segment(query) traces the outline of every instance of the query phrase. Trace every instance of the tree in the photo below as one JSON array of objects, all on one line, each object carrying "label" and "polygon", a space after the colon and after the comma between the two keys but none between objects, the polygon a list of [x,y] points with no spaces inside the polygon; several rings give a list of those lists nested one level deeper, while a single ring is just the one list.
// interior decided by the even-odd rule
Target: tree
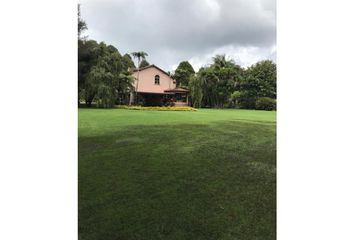
[{"label": "tree", "polygon": [[127,99],[129,98],[129,94],[133,91],[134,87],[133,86],[134,77],[127,71],[122,71],[124,72],[120,73],[118,78],[119,80],[118,84],[116,88],[117,89],[118,97],[116,100],[118,104],[120,104],[125,103],[125,99]]},{"label": "tree", "polygon": [[137,92],[139,81],[139,74],[140,70],[139,68],[141,59],[145,59],[148,54],[142,51],[138,52],[132,52],[131,55],[135,58],[137,58],[138,62],[137,66],[138,66],[137,82],[135,91],[136,99],[136,103],[138,99]]},{"label": "tree", "polygon": [[148,56],[148,54],[142,51],[138,52],[132,52],[131,55],[135,58],[137,58],[138,62],[137,66],[140,66],[140,62],[142,59],[146,59],[146,56]]},{"label": "tree", "polygon": [[[78,5],[78,89],[79,100],[84,99],[87,106],[90,107],[94,99],[99,107],[112,107],[114,104],[123,102],[127,97],[133,88],[133,77],[127,69],[135,67],[134,63],[129,54],[126,54],[122,57],[117,48],[111,45],[107,45],[103,42],[99,43],[93,40],[88,40],[85,38],[81,38],[81,33],[87,29],[87,24],[80,18],[80,5]],[[141,55],[145,58],[144,54]]]},{"label": "tree", "polygon": [[85,22],[81,17],[80,8],[80,4],[78,4],[78,87],[79,105],[80,103],[80,98],[85,95],[83,91],[83,87],[85,83],[85,78],[90,68],[91,60],[89,56],[88,50],[90,46],[91,42],[87,45],[85,45],[85,38],[81,38],[81,33],[87,29],[87,26]]},{"label": "tree", "polygon": [[80,8],[80,4],[78,4],[78,37],[80,41],[81,37],[81,33],[86,30],[87,30],[87,25],[85,21],[81,18]]},{"label": "tree", "polygon": [[90,107],[94,97],[94,91],[88,81],[88,75],[92,67],[96,65],[99,56],[98,51],[98,43],[93,40],[79,40],[78,43],[78,92],[79,100],[84,98],[86,105]]},{"label": "tree", "polygon": [[275,99],[276,97],[276,64],[269,60],[265,60],[263,61],[257,62],[257,63],[253,65],[248,69],[247,68],[247,73],[251,76],[257,79],[259,84],[258,88],[258,92],[257,96],[260,97],[267,97]]},{"label": "tree", "polygon": [[247,108],[256,109],[256,103],[257,99],[264,97],[268,97],[274,99],[276,98],[276,66],[273,62],[268,60],[258,62],[250,67],[245,71],[245,77],[241,83],[240,88],[242,94],[240,98],[240,104],[242,108]]},{"label": "tree", "polygon": [[202,93],[203,97],[202,106],[207,107],[216,107],[217,105],[217,87],[216,87],[218,80],[218,78],[214,71],[215,70],[211,67],[206,67],[208,68],[201,68],[199,72],[198,71],[198,76],[200,79],[200,84],[202,88]]},{"label": "tree", "polygon": [[240,91],[235,91],[231,94],[230,99],[230,107],[238,107],[238,103],[240,99],[240,98],[242,95]]},{"label": "tree", "polygon": [[255,109],[255,104],[258,96],[259,90],[259,79],[256,78],[248,73],[247,73],[244,79],[241,83],[240,87],[241,95],[239,98],[239,103],[241,108],[250,109]]},{"label": "tree", "polygon": [[201,79],[196,75],[192,75],[189,80],[189,84],[188,84],[191,96],[192,106],[198,108],[202,106],[203,92]]},{"label": "tree", "polygon": [[187,87],[190,78],[195,72],[191,64],[187,61],[182,61],[178,66],[173,77],[175,78],[177,82],[177,86],[182,87]]},{"label": "tree", "polygon": [[133,88],[133,78],[129,72],[124,69],[124,64],[121,56],[119,52],[113,45],[107,45],[102,42],[91,49],[96,58],[93,65],[92,64],[86,76],[82,93],[84,94],[87,105],[90,106],[93,99],[97,102],[97,106],[106,108],[111,107],[115,104],[122,102]]},{"label": "tree", "polygon": [[123,67],[126,71],[127,70],[130,68],[135,68],[135,65],[130,55],[129,54],[125,54],[122,59],[123,63]]},{"label": "tree", "polygon": [[114,78],[113,74],[106,70],[105,67],[101,66],[103,64],[101,63],[98,65],[93,67],[89,75],[89,81],[96,91],[95,94],[95,98],[99,107],[102,107],[107,108],[113,106],[115,98],[114,85]]},{"label": "tree", "polygon": [[140,62],[139,68],[142,68],[150,65],[148,61],[146,59],[142,59],[141,64]]},{"label": "tree", "polygon": [[221,54],[223,55],[217,55],[214,57],[213,58],[213,63],[214,61],[213,65],[218,68],[221,68],[234,67],[235,63],[232,59],[228,60],[226,58],[225,54]]},{"label": "tree", "polygon": [[227,60],[225,55],[216,55],[213,59],[213,63],[206,67],[201,68],[198,73],[198,78],[200,78],[202,91],[203,93],[202,103],[201,105],[205,107],[216,107],[220,108],[230,105],[230,95],[239,88],[239,83],[242,79],[243,71],[241,67],[235,64],[233,60]]}]

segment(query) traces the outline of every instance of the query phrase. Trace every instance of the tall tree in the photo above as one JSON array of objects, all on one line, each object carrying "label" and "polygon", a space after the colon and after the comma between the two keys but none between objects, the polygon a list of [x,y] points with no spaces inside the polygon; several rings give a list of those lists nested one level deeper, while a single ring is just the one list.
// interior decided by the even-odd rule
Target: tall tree
[{"label": "tall tree", "polygon": [[177,86],[182,87],[188,87],[189,80],[190,78],[195,72],[191,64],[187,61],[182,61],[178,66],[174,74],[174,80],[175,78],[177,82]]},{"label": "tall tree", "polygon": [[236,90],[237,90],[242,73],[242,68],[235,64],[233,60],[227,60],[225,55],[216,55],[213,59],[213,63],[206,67],[201,68],[198,73],[198,78],[200,78],[203,95],[202,102],[202,106],[213,107],[217,107],[221,108],[229,105],[231,101],[230,98],[231,94]]},{"label": "tall tree", "polygon": [[126,53],[126,55],[125,53],[122,59],[124,68],[126,70],[128,70],[130,67],[130,69],[135,68],[135,65],[130,55]]},{"label": "tall tree", "polygon": [[139,68],[142,68],[150,65],[150,64],[146,59],[142,59],[141,64],[140,62]]},{"label": "tall tree", "polygon": [[79,96],[78,100],[78,104],[80,104],[80,95],[82,92],[83,87],[85,80],[85,75],[88,71],[89,67],[88,68],[89,63],[82,59],[86,57],[87,57],[87,48],[85,45],[85,38],[82,38],[81,35],[82,32],[87,29],[87,26],[85,22],[81,17],[80,8],[80,4],[78,4],[78,96]]},{"label": "tall tree", "polygon": [[105,107],[103,108],[111,107],[123,96],[125,96],[132,88],[133,77],[126,71],[124,71],[123,67],[122,58],[118,50],[114,46],[108,45],[108,47],[105,43],[101,42],[97,48],[97,51],[99,55],[96,66],[92,67],[88,77],[90,86],[94,91],[95,95],[95,99],[99,107]]},{"label": "tall tree", "polygon": [[265,61],[260,61],[250,67],[247,71],[248,74],[257,79],[258,79],[259,83],[259,88],[258,97],[267,97],[275,99],[276,97],[276,64],[274,63],[270,60],[263,60]]},{"label": "tall tree", "polygon": [[80,16],[80,5],[78,5],[78,79],[79,101],[84,98],[86,105],[90,107],[92,102],[96,101],[99,107],[112,107],[115,103],[124,101],[129,93],[133,90],[133,77],[128,70],[129,67],[135,67],[133,62],[129,54],[125,54],[123,58],[116,47],[111,45],[107,45],[103,42],[99,43],[93,40],[89,40],[80,36],[82,32],[88,28],[85,22]]},{"label": "tall tree", "polygon": [[248,68],[245,72],[245,77],[240,86],[241,95],[240,99],[240,103],[242,108],[249,108],[254,109],[256,106],[256,101],[260,98],[267,97],[272,99],[276,99],[276,64],[269,60],[264,60],[257,63]]},{"label": "tall tree", "polygon": [[149,55],[145,52],[142,51],[138,52],[132,52],[131,54],[135,59],[136,57],[138,61],[137,64],[138,68],[137,81],[135,92],[136,98],[136,103],[138,100],[137,92],[139,81],[139,74],[140,70],[139,68],[141,59],[146,59],[146,55],[147,56]]},{"label": "tall tree", "polygon": [[191,100],[193,107],[194,107],[198,108],[202,106],[203,93],[202,84],[201,78],[200,78],[196,75],[192,75],[189,80],[189,84],[188,85],[191,96]]},{"label": "tall tree", "polygon": [[133,89],[133,76],[124,67],[122,57],[117,49],[113,46],[102,43],[96,45],[93,49],[94,60],[90,66],[89,72],[86,75],[81,96],[85,96],[86,103],[89,107],[93,99],[99,107],[105,107],[103,108],[111,107],[117,103],[122,103],[127,96]]},{"label": "tall tree", "polygon": [[78,38],[81,39],[81,33],[86,30],[87,30],[87,25],[85,21],[81,18],[80,8],[80,4],[78,4]]},{"label": "tall tree", "polygon": [[96,65],[98,60],[99,55],[98,46],[99,46],[97,42],[93,40],[84,40],[86,41],[79,40],[78,49],[78,92],[79,100],[84,98],[86,105],[90,107],[94,97],[95,93],[88,81],[88,75],[92,67]]},{"label": "tall tree", "polygon": [[225,54],[221,54],[223,55],[217,55],[214,57],[213,58],[213,63],[214,61],[213,65],[218,68],[221,68],[232,67],[236,64],[235,63],[232,59],[228,60],[226,58]]}]

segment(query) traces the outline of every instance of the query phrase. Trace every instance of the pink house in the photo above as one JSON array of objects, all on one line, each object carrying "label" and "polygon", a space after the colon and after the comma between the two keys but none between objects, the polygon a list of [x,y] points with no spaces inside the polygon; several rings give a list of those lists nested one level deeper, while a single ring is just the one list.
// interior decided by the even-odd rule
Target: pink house
[{"label": "pink house", "polygon": [[[136,69],[133,70],[133,75],[135,78],[134,84],[135,90],[130,97],[130,103],[136,103],[137,100],[139,105],[140,104],[151,106],[171,105],[180,106],[185,106],[189,105],[189,101],[188,90],[181,88],[176,88],[176,81],[166,72],[160,68],[154,65],[149,65],[138,70]],[[137,92],[137,96],[135,95]]]}]

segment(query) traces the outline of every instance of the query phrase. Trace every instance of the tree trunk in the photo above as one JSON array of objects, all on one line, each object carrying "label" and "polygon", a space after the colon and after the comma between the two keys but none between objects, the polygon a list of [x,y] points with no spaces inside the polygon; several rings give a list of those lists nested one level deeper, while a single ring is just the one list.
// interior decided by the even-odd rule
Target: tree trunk
[{"label": "tree trunk", "polygon": [[138,92],[137,94],[139,81],[140,65],[139,67],[140,63],[140,59],[138,59],[138,67],[137,82],[135,91],[136,103],[137,106],[138,102]]},{"label": "tree trunk", "polygon": [[92,103],[94,96],[87,96],[85,99],[85,103],[87,107],[91,107],[92,105]]}]

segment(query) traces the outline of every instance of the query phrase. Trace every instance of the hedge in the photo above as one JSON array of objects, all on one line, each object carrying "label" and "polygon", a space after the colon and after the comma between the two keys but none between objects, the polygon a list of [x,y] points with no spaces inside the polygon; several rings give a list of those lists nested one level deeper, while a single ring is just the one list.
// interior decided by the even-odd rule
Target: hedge
[{"label": "hedge", "polygon": [[268,97],[262,97],[256,100],[256,109],[259,110],[267,110],[269,111],[276,110],[276,100]]}]

